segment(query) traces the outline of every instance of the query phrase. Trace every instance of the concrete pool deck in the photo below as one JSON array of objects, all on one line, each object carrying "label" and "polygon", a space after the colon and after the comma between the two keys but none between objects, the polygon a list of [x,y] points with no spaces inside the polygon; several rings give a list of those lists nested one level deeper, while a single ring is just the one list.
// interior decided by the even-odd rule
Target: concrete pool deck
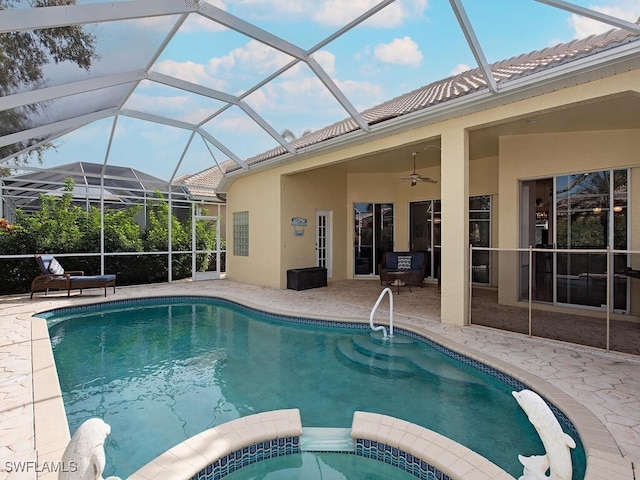
[{"label": "concrete pool deck", "polygon": [[[381,289],[378,281],[354,280],[330,282],[328,287],[303,291],[279,290],[242,284],[229,280],[208,281],[121,287],[105,298],[101,290],[87,290],[81,295],[51,294],[47,297],[40,295],[29,301],[28,295],[1,296],[0,329],[0,479],[52,479],[58,476],[50,470],[60,467],[53,462],[59,460],[69,438],[44,321],[31,320],[32,314],[56,308],[108,301],[167,295],[211,295],[238,301],[265,310],[320,318],[366,321]],[[575,422],[590,457],[586,475],[589,480],[613,478],[624,480],[638,478],[640,459],[640,357],[580,346],[477,326],[459,327],[441,324],[439,318],[439,296],[433,284],[424,288],[404,289],[394,299],[396,324],[423,334],[436,341],[491,365],[521,380],[551,400]],[[376,317],[378,322],[385,322],[386,301],[382,301]]]}]

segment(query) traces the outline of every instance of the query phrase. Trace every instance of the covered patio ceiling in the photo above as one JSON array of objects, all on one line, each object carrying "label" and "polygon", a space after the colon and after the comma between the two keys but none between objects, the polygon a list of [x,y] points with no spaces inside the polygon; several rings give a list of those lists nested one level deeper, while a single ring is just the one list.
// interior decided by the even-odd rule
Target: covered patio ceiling
[{"label": "covered patio ceiling", "polygon": [[[328,108],[336,120],[347,119],[356,125],[357,141],[384,128],[384,122],[374,126],[363,113],[364,109],[347,82],[336,78],[323,56],[326,49],[345,41],[360,41],[367,47],[367,25],[407,6],[399,0],[371,1],[328,34],[318,37],[318,32],[308,32],[310,40],[289,41],[285,21],[278,23],[263,19],[253,20],[237,3],[234,15],[233,2],[166,0],[137,0],[110,2],[78,0],[78,4],[35,8],[28,2],[16,2],[16,7],[0,11],[0,33],[26,32],[72,25],[86,26],[104,50],[97,51],[101,57],[88,72],[71,67],[68,63],[47,66],[45,80],[38,85],[28,85],[0,99],[0,112],[28,112],[28,121],[0,136],[0,147],[12,152],[0,160],[0,166],[13,167],[16,159],[52,142],[78,139],[89,125],[109,121],[94,157],[87,160],[120,165],[128,159],[113,154],[120,129],[129,128],[128,120],[148,122],[183,132],[172,159],[162,160],[168,175],[156,174],[161,161],[150,157],[147,170],[173,183],[189,168],[191,173],[232,160],[240,172],[251,169],[250,157],[278,147],[288,159],[322,148],[323,140],[313,141],[301,148],[284,133],[286,125],[295,126],[302,117],[294,112],[284,120],[273,112],[286,112],[290,105],[271,105],[272,110],[267,109],[269,89],[303,66],[320,95],[326,95]],[[510,118],[498,125],[488,125],[471,132],[471,159],[497,154],[498,137],[505,134],[612,128],[640,128],[640,99],[634,94],[540,114],[533,118]],[[223,84],[217,89],[209,76],[198,84],[196,75],[186,75],[187,61],[171,72],[171,52],[177,49],[199,49],[202,45],[184,43],[184,36],[197,25],[203,25],[234,34],[237,38],[229,45],[207,46],[232,55],[239,40],[258,43],[263,49],[261,55],[277,57],[268,71],[261,71],[241,84]],[[464,40],[477,68],[480,87],[485,95],[499,101],[502,95],[514,95],[514,86],[505,89],[499,74],[492,70],[490,62],[498,60],[487,55],[469,8],[477,6],[462,0],[434,1],[434,7],[447,8],[452,21],[450,35]],[[638,24],[575,2],[559,0],[528,0],[557,14],[576,15],[638,35],[640,28]],[[183,111],[172,115],[156,113],[152,100],[144,103],[150,85],[170,90],[176,95],[187,95],[199,108],[186,118]],[[239,143],[224,130],[235,117],[228,117],[231,109],[250,121],[267,141],[244,137]],[[390,164],[388,154],[382,152],[362,161],[356,160],[343,165],[349,171],[398,171],[398,163]],[[119,34],[141,42],[124,44],[133,52],[113,53],[103,45],[118,41],[112,35]],[[627,45],[620,48],[619,58],[638,58],[639,46],[637,40],[631,48]],[[543,76],[533,76],[521,86],[531,89],[546,82]],[[197,142],[205,158],[204,163],[189,160]],[[559,81],[574,74],[570,69],[557,69],[553,76]],[[439,158],[435,148],[422,156],[429,165]],[[414,145],[393,154],[410,159]],[[258,151],[243,154],[246,144],[255,144]],[[22,166],[15,174],[40,167],[31,162],[29,168]],[[217,37],[217,30],[211,30],[211,43],[227,37]],[[151,41],[139,40],[151,31],[155,34]],[[497,16],[503,12],[493,3],[489,4]],[[140,135],[140,143],[155,141]],[[443,45],[454,42],[448,38],[441,38]],[[417,87],[433,80],[424,79]],[[437,138],[424,143],[438,143]],[[326,119],[316,110],[315,116]]]}]

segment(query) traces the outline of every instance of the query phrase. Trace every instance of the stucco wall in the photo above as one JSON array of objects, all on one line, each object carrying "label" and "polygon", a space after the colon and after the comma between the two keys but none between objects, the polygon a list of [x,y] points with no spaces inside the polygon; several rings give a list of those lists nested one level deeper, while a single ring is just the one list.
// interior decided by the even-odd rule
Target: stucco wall
[{"label": "stucco wall", "polygon": [[[275,171],[265,171],[260,175],[248,176],[240,182],[235,182],[229,190],[227,196],[227,277],[241,282],[267,286],[274,288],[280,288],[280,277],[273,273],[281,270],[281,255],[280,244],[281,240],[280,175]],[[249,256],[234,256],[233,219],[233,213],[249,211]]]},{"label": "stucco wall", "polygon": [[[345,244],[339,240],[345,238],[347,222],[346,218],[345,201],[347,180],[344,172],[324,168],[282,177],[282,201],[281,244],[282,266],[280,273],[281,288],[286,288],[286,269],[316,266],[316,252],[315,248],[316,232],[316,210],[327,210],[331,212],[331,263],[332,279],[346,279],[345,252]],[[292,216],[306,218],[308,223],[302,236],[294,236],[291,220]]]}]

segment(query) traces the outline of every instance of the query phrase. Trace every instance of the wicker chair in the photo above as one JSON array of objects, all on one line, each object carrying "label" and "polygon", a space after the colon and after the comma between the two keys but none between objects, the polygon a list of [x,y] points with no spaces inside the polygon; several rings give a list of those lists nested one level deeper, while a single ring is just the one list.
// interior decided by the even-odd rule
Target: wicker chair
[{"label": "wicker chair", "polygon": [[[422,287],[425,274],[426,264],[425,252],[384,252],[382,262],[378,265],[378,269],[381,285],[389,282],[388,272],[396,272],[400,270],[408,271],[407,280],[410,284]],[[407,260],[407,264],[402,266],[403,260]],[[410,262],[406,259],[410,256]]]}]

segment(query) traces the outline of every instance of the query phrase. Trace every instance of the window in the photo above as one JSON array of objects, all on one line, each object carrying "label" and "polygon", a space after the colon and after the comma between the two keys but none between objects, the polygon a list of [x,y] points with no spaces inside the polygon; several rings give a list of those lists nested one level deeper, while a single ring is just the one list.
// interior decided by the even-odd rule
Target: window
[{"label": "window", "polygon": [[233,249],[234,256],[249,256],[249,211],[244,211],[242,212],[233,212],[233,240],[234,244]]}]

